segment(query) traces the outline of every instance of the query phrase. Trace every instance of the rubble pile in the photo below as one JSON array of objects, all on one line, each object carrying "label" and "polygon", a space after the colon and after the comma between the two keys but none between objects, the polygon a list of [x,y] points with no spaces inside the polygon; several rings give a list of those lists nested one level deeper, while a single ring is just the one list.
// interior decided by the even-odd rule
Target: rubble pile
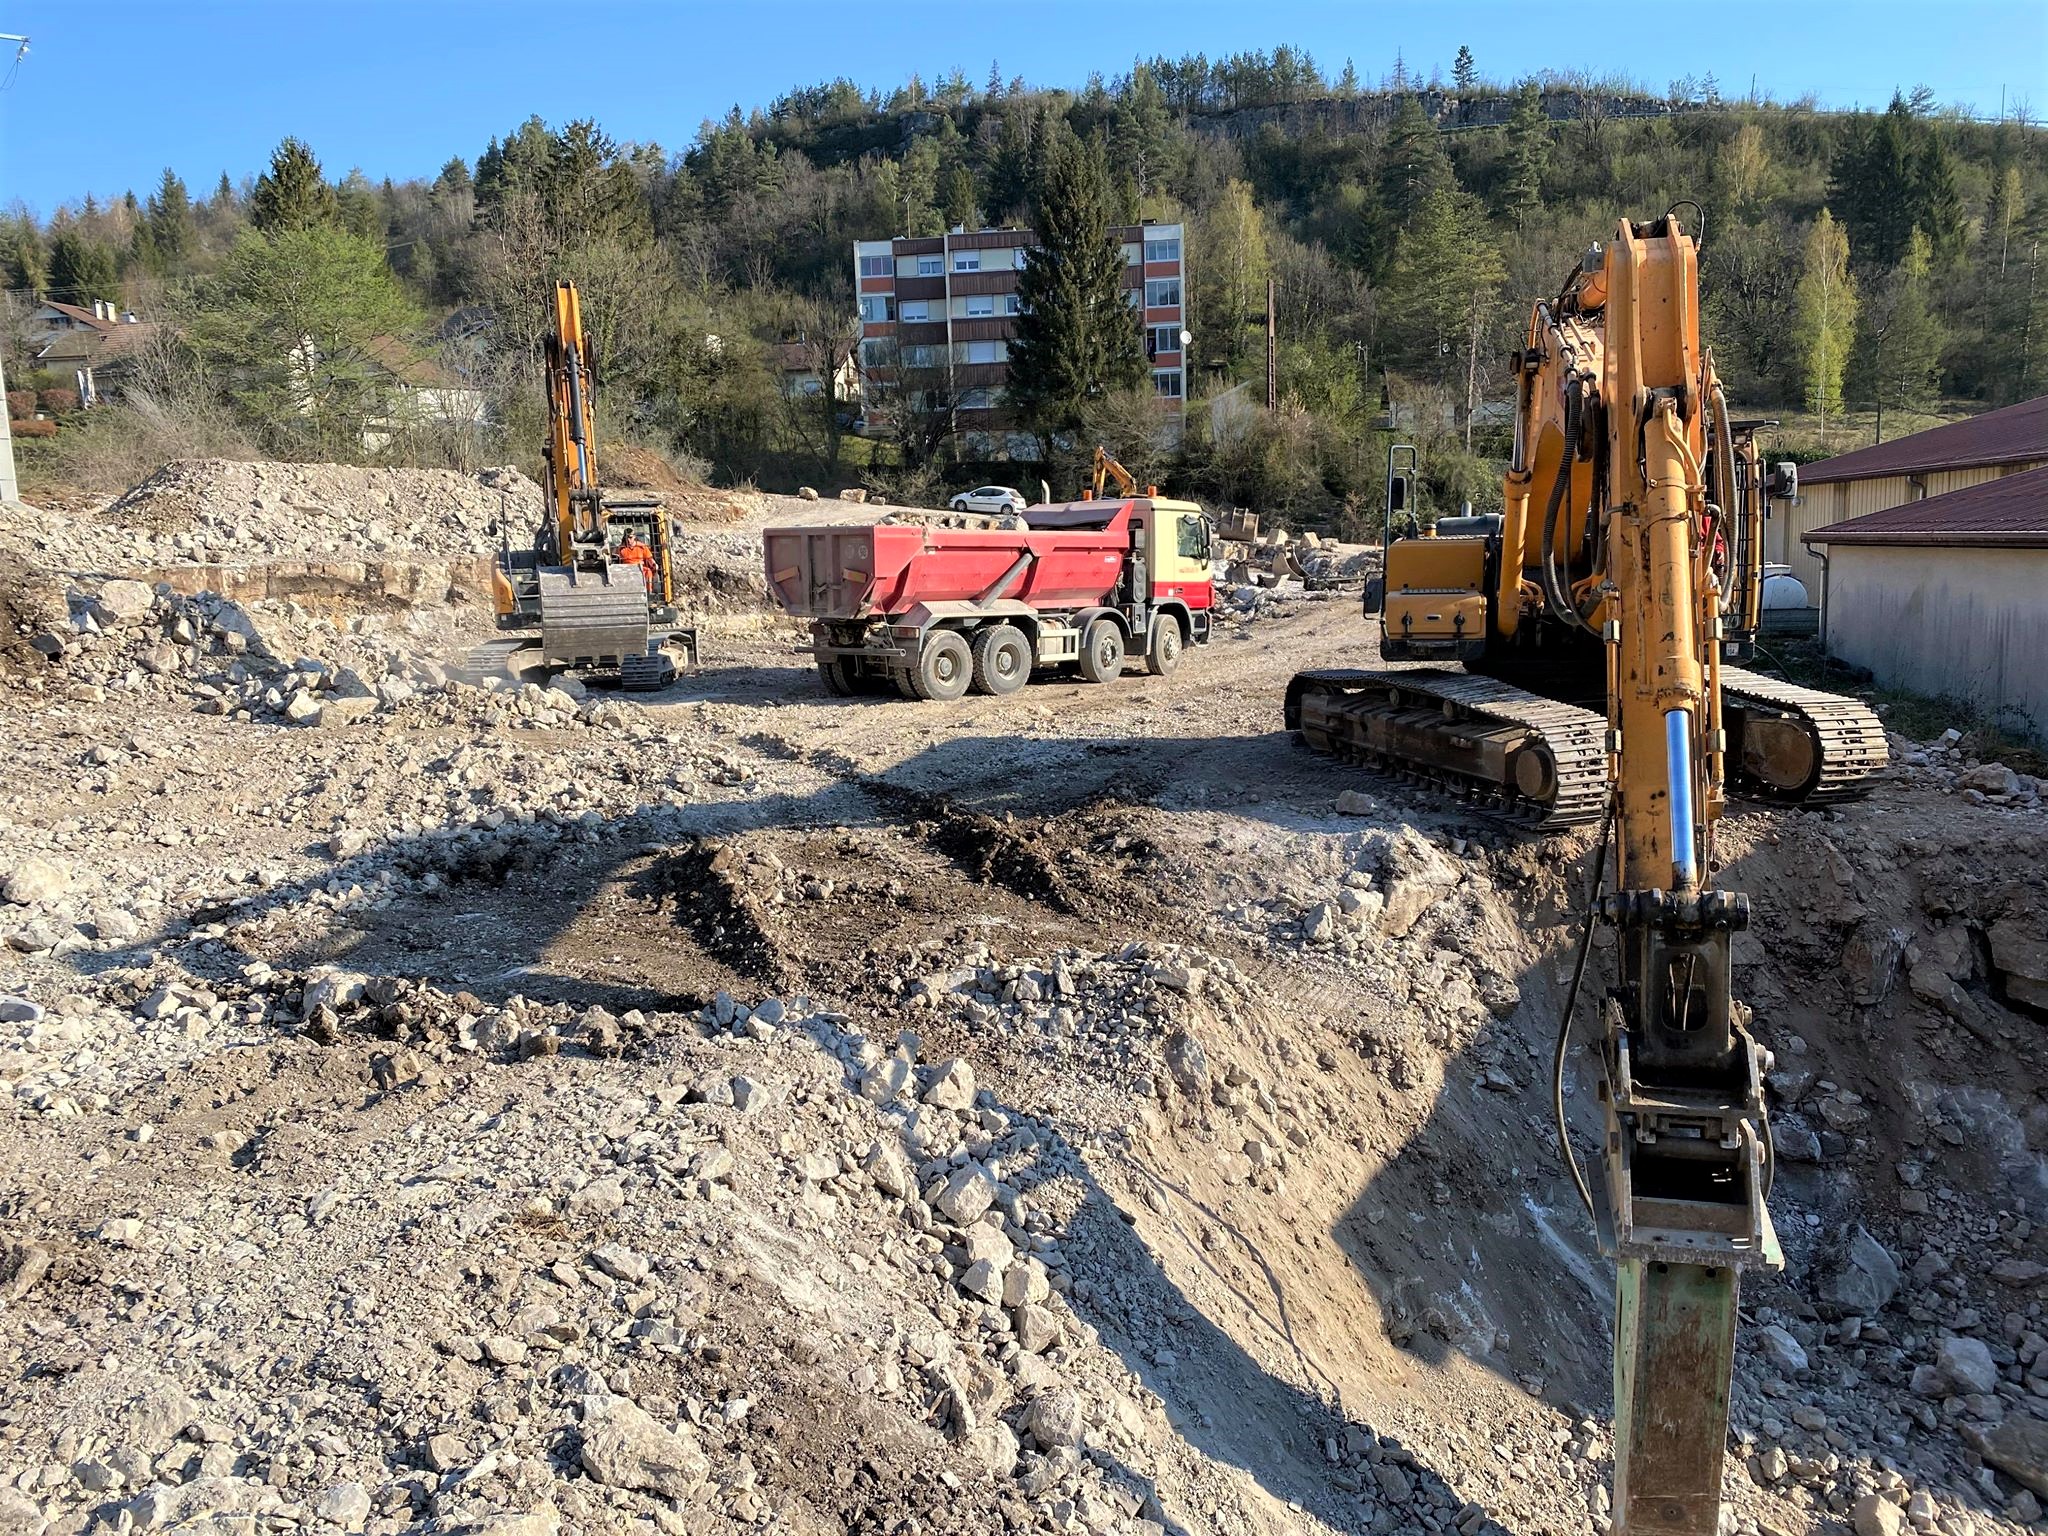
[{"label": "rubble pile", "polygon": [[1971,750],[1963,732],[1952,727],[1931,743],[1917,744],[1895,735],[1891,738],[1894,760],[1916,781],[1926,783],[1975,805],[1988,805],[2023,812],[2041,813],[2048,787],[2041,778],[2012,769],[2001,762],[1980,760]]},{"label": "rubble pile", "polygon": [[355,560],[401,554],[484,554],[498,548],[501,525],[518,542],[541,514],[541,488],[514,468],[491,468],[472,475],[454,471],[204,459],[171,461],[92,518],[44,514],[27,530],[30,544],[55,568],[92,572],[123,567],[193,563],[234,565],[281,557],[332,556]]}]

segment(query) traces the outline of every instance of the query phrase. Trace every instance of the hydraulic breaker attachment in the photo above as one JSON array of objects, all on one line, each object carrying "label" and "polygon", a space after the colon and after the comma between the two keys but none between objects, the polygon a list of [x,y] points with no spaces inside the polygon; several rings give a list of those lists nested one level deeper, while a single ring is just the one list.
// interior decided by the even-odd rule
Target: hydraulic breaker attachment
[{"label": "hydraulic breaker attachment", "polygon": [[1623,978],[1606,1005],[1604,1169],[1608,1196],[1601,1239],[1620,1263],[1615,1348],[1616,1437],[1615,1536],[1713,1536],[1717,1529],[1741,1269],[1783,1266],[1766,1203],[1772,1172],[1763,1083],[1768,1057],[1737,1021],[1729,990],[1729,934],[1747,924],[1747,898],[1727,893],[1649,891],[1611,894],[1600,915],[1619,931]]}]

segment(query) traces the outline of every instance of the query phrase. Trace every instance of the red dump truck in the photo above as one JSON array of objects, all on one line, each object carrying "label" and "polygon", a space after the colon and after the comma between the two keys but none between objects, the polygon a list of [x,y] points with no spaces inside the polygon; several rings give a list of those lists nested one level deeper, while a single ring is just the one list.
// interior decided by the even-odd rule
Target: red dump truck
[{"label": "red dump truck", "polygon": [[1119,676],[1128,657],[1142,656],[1153,674],[1170,675],[1188,645],[1207,643],[1210,633],[1212,524],[1196,504],[1147,495],[1041,505],[978,527],[889,518],[875,524],[783,527],[765,530],[764,553],[768,585],[788,613],[809,620],[818,667],[829,691],[841,695],[893,686],[906,698],[953,700],[969,690],[1000,695],[1020,689],[1035,669],[1074,666],[1091,682]]}]

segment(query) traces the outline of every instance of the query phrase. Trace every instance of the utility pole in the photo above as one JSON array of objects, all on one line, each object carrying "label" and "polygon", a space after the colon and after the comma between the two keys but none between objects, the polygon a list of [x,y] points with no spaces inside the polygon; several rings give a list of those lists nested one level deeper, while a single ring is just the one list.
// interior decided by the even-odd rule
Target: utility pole
[{"label": "utility pole", "polygon": [[[4,363],[0,363],[0,503],[18,502],[20,497],[13,452],[9,413],[4,407],[5,390]],[[18,45],[14,63],[17,68],[28,51],[29,40],[26,36],[0,33],[0,42],[12,41]]]},{"label": "utility pole", "polygon": [[1277,410],[1276,282],[1269,276],[1267,285],[1265,324],[1266,404],[1269,413]]}]

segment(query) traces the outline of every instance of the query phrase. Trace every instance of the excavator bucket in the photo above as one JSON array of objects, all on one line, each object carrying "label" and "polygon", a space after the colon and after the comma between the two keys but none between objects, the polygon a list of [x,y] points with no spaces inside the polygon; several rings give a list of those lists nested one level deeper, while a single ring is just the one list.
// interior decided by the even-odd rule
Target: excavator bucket
[{"label": "excavator bucket", "polygon": [[650,635],[649,608],[645,579],[637,566],[609,563],[600,570],[548,569],[539,574],[543,658],[550,667],[618,669],[627,658],[647,655]]}]

